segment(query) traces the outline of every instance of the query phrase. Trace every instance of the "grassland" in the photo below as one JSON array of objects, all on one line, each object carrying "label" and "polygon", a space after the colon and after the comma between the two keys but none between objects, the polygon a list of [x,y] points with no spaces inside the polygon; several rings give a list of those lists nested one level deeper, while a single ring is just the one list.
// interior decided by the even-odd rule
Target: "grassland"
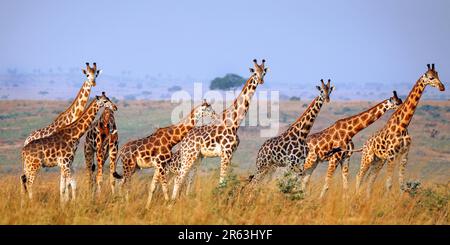
[{"label": "grassland", "polygon": [[[317,196],[322,183],[326,163],[318,167],[312,177],[312,195],[298,200],[293,200],[279,191],[277,184],[278,175],[261,189],[256,198],[249,201],[237,192],[244,183],[244,179],[254,170],[256,152],[265,139],[259,136],[259,127],[242,127],[239,132],[241,143],[233,158],[233,173],[236,178],[227,189],[217,189],[219,159],[207,159],[203,164],[191,195],[184,196],[170,209],[159,195],[149,211],[144,209],[151,171],[140,171],[134,180],[130,199],[127,203],[119,197],[111,197],[105,180],[105,191],[94,201],[88,191],[84,172],[82,156],[82,140],[74,163],[79,195],[76,203],[63,208],[59,206],[58,179],[58,169],[44,169],[40,173],[35,184],[35,203],[27,203],[21,208],[18,177],[21,173],[20,150],[25,138],[32,130],[47,125],[69,102],[37,101],[0,101],[0,224],[450,224],[449,216],[450,136],[450,101],[422,101],[409,128],[413,139],[407,170],[407,180],[421,180],[421,189],[415,196],[384,193],[382,175],[377,183],[374,194],[370,199],[358,198],[351,193],[348,200],[342,199],[339,170],[335,175],[334,181],[325,200],[319,200]],[[175,106],[167,102],[143,101],[120,101],[116,118],[119,129],[120,145],[131,139],[149,135],[155,128],[170,124],[170,111]],[[376,102],[335,102],[324,106],[313,128],[313,132],[323,129],[339,118],[352,115],[367,108]],[[305,101],[281,102],[280,113],[281,131],[305,109]],[[370,134],[382,126],[389,116],[385,116],[355,137],[355,144],[358,148]],[[352,180],[359,166],[360,155],[355,153],[350,165]],[[433,128],[439,132],[431,137]],[[394,183],[394,191],[398,188]]]}]

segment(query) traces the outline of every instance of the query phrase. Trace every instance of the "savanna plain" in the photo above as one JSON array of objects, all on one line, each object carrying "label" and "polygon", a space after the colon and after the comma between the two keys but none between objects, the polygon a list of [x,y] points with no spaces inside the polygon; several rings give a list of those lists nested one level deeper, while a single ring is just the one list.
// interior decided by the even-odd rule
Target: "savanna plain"
[{"label": "savanna plain", "polygon": [[[320,164],[312,176],[311,195],[306,196],[296,191],[296,180],[282,169],[261,185],[251,198],[241,191],[249,176],[255,169],[255,160],[258,149],[267,138],[260,137],[260,127],[242,126],[238,133],[241,141],[232,161],[232,171],[228,178],[226,187],[218,188],[219,159],[207,159],[202,162],[191,193],[183,195],[169,208],[159,190],[149,210],[145,208],[148,189],[153,170],[141,170],[134,175],[129,201],[118,195],[112,195],[108,185],[108,162],[105,169],[102,193],[93,198],[88,186],[83,154],[84,137],[80,142],[74,163],[75,175],[78,184],[76,201],[61,208],[59,200],[59,168],[41,169],[34,184],[34,202],[21,202],[19,177],[22,173],[20,153],[25,138],[34,130],[48,125],[71,102],[67,101],[37,101],[13,100],[0,102],[0,224],[450,224],[449,214],[450,208],[450,101],[422,101],[408,129],[413,139],[406,174],[407,181],[419,181],[421,185],[409,192],[400,195],[396,180],[391,193],[384,190],[384,170],[377,180],[373,194],[369,197],[354,195],[354,181],[361,157],[361,153],[354,153],[350,165],[350,190],[348,198],[343,199],[340,168],[336,172],[327,196],[321,201],[318,197],[324,178],[326,163]],[[116,121],[119,131],[119,146],[123,145],[126,141],[150,135],[156,128],[171,125],[171,111],[177,105],[162,101],[119,101]],[[324,129],[338,119],[353,115],[374,105],[378,101],[333,101],[323,107],[311,132]],[[310,101],[280,101],[280,133],[305,110]],[[389,113],[354,137],[355,147],[359,148],[372,133],[382,127],[392,112]],[[122,165],[116,166],[120,173]]]}]

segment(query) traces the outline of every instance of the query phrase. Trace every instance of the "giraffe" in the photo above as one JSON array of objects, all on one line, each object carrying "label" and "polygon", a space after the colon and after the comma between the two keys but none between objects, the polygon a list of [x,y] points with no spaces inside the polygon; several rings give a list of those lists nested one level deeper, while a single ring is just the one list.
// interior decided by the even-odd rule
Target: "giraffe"
[{"label": "giraffe", "polygon": [[316,86],[320,93],[316,98],[314,98],[308,107],[304,112],[293,124],[289,126],[287,130],[278,136],[269,139],[263,143],[258,152],[256,163],[257,170],[255,175],[251,175],[249,179],[249,185],[254,186],[260,182],[264,177],[271,173],[279,167],[289,167],[291,171],[301,175],[303,162],[306,157],[308,151],[306,143],[306,139],[313,125],[315,120],[319,113],[321,108],[325,102],[329,103],[330,99],[329,97],[334,88],[335,87],[330,85],[330,78],[326,85],[322,78],[321,82],[321,86]]},{"label": "giraffe", "polygon": [[121,147],[118,160],[123,162],[123,176],[120,176],[115,170],[115,163],[111,162],[113,174],[115,178],[119,179],[123,178],[121,185],[125,188],[125,185],[129,185],[132,175],[137,169],[150,168],[154,167],[155,171],[153,177],[149,190],[149,194],[148,198],[147,207],[150,205],[157,182],[161,183],[166,200],[169,199],[167,187],[167,180],[165,168],[172,155],[171,149],[177,144],[186,136],[188,132],[194,128],[199,120],[205,116],[209,116],[215,121],[216,115],[210,104],[204,100],[202,104],[194,108],[191,113],[178,123],[164,128],[159,128],[152,134],[144,138],[130,141]]},{"label": "giraffe", "polygon": [[101,70],[97,70],[97,66],[94,61],[92,69],[89,64],[90,63],[86,63],[86,69],[81,70],[86,76],[87,80],[83,84],[77,95],[71,105],[55,119],[51,124],[46,127],[37,130],[31,133],[26,139],[24,143],[24,147],[32,141],[41,138],[46,137],[54,133],[58,129],[68,125],[73,122],[80,117],[84,110],[88,100],[92,87],[96,85],[96,79],[101,72]]},{"label": "giraffe", "polygon": [[60,129],[50,136],[38,139],[31,142],[22,149],[22,158],[24,173],[21,177],[22,187],[22,193],[28,193],[29,198],[32,199],[32,185],[38,171],[41,167],[52,167],[59,166],[61,171],[60,182],[60,195],[62,204],[69,200],[68,186],[72,187],[72,199],[75,199],[76,182],[71,173],[72,164],[79,140],[89,128],[96,115],[100,108],[105,107],[115,111],[117,108],[103,92],[102,96],[96,96],[96,99],[92,101],[80,117],[75,121],[67,126]]},{"label": "giraffe", "polygon": [[220,177],[219,182],[223,186],[233,153],[239,144],[239,139],[237,135],[237,131],[242,121],[245,117],[249,107],[251,99],[258,85],[264,83],[264,77],[268,69],[265,65],[265,60],[263,59],[261,64],[258,64],[256,59],[253,59],[254,68],[250,68],[251,76],[246,82],[239,96],[234,101],[230,107],[223,111],[221,121],[213,125],[205,125],[191,130],[187,135],[180,143],[178,162],[171,163],[174,165],[180,165],[179,172],[175,179],[174,189],[172,195],[172,200],[176,200],[180,188],[183,183],[186,176],[197,160],[201,160],[204,157],[221,157]]},{"label": "giraffe", "polygon": [[380,118],[383,114],[389,110],[396,110],[402,103],[401,99],[397,96],[396,91],[393,91],[393,96],[379,103],[371,108],[356,115],[336,121],[333,125],[319,132],[312,134],[307,137],[308,153],[305,161],[303,177],[301,187],[303,191],[306,191],[306,187],[314,170],[319,162],[328,161],[328,167],[324,184],[319,198],[323,198],[329,187],[333,175],[337,165],[341,165],[341,171],[343,182],[344,195],[345,197],[348,189],[348,171],[350,158],[354,147],[352,139],[356,134]]},{"label": "giraffe", "polygon": [[411,138],[408,132],[408,127],[411,121],[425,87],[429,85],[442,91],[446,90],[439,78],[438,73],[435,69],[433,64],[427,64],[428,69],[417,81],[403,104],[390,118],[385,126],[380,130],[374,134],[367,140],[362,149],[363,153],[359,172],[356,179],[356,189],[358,194],[360,190],[360,186],[367,171],[370,169],[369,177],[369,185],[366,193],[370,195],[371,187],[384,164],[387,163],[387,170],[386,189],[390,191],[392,184],[392,177],[394,168],[397,162],[400,162],[399,167],[399,178],[400,192],[404,186],[404,174],[407,163],[409,150],[411,143]]},{"label": "giraffe", "polygon": [[[117,156],[118,146],[118,133],[114,115],[114,111],[106,107],[99,119],[94,122],[86,134],[86,139],[84,147],[85,162],[89,180],[92,187],[95,181],[96,183],[96,191],[99,192],[101,191],[102,174],[103,166],[109,155],[110,161],[110,182],[112,187],[114,187],[115,181],[112,175],[115,168],[113,165]],[[96,157],[98,167],[96,176],[94,181],[93,174],[95,170],[94,157]],[[114,188],[112,188],[112,192],[114,192]]]}]

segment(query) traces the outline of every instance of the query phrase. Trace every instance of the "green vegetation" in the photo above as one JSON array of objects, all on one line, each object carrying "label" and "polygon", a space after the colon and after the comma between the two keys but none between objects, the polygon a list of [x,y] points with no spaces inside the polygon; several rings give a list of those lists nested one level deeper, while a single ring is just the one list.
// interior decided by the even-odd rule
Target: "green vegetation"
[{"label": "green vegetation", "polygon": [[218,77],[211,81],[210,88],[212,90],[227,90],[239,87],[245,83],[245,79],[242,77],[238,75],[234,74],[227,74],[223,77]]}]

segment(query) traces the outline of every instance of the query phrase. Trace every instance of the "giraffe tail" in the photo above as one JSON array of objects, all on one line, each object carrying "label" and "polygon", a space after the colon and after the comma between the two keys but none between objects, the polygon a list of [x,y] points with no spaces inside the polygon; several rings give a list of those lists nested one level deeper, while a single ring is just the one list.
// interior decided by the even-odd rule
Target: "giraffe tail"
[{"label": "giraffe tail", "polygon": [[325,158],[327,158],[338,152],[340,152],[343,150],[339,147],[335,147],[337,148],[334,148],[329,151],[325,154]]},{"label": "giraffe tail", "polygon": [[25,174],[24,174],[20,177],[22,186],[25,191],[26,193],[27,191],[27,185],[26,187],[27,178]]},{"label": "giraffe tail", "polygon": [[114,173],[113,171],[113,177],[119,180],[123,178],[123,176],[122,176],[115,171]]},{"label": "giraffe tail", "polygon": [[[115,179],[120,180],[124,177],[118,173],[117,174],[116,167],[116,162],[112,162],[109,164],[113,164],[114,166],[112,167],[114,170],[113,174],[112,174]],[[120,162],[122,158],[122,154],[121,154],[122,152],[119,152],[117,159],[117,163],[119,160]]]},{"label": "giraffe tail", "polygon": [[359,148],[361,149],[351,150],[346,150],[342,152],[348,153],[361,152],[363,151],[363,148]]},{"label": "giraffe tail", "polygon": [[254,179],[255,175],[250,175],[247,180],[249,182],[250,182]]}]

